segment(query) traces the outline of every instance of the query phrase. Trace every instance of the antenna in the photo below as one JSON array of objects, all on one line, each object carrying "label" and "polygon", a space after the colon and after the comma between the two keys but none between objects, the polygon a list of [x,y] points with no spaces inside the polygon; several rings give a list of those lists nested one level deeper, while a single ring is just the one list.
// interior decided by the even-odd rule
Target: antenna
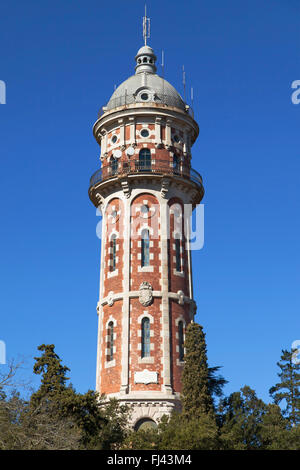
[{"label": "antenna", "polygon": [[161,64],[162,70],[163,86],[163,103],[164,101],[164,52],[162,49],[162,62]]},{"label": "antenna", "polygon": [[147,17],[147,12],[146,3],[145,5],[145,15],[143,18],[143,39],[144,37],[145,47],[147,44],[147,39],[151,38],[150,37],[150,18]]},{"label": "antenna", "polygon": [[186,104],[186,77],[184,68],[184,64],[183,66],[183,79],[184,95],[184,101]]}]

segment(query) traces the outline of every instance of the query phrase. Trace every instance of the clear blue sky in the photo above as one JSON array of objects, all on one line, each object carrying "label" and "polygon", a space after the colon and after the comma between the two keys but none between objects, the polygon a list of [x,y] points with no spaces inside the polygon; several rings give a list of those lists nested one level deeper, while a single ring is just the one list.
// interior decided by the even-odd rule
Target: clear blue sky
[{"label": "clear blue sky", "polygon": [[[200,126],[200,136],[193,149],[193,167],[203,175],[205,186],[205,246],[193,255],[195,297],[199,307],[196,320],[204,326],[207,337],[209,364],[223,366],[222,373],[229,382],[225,389],[227,394],[247,384],[256,389],[259,396],[268,401],[268,390],[277,380],[277,363],[282,348],[290,348],[292,341],[300,339],[299,254],[300,235],[299,212],[300,151],[299,147],[300,107],[291,103],[291,83],[300,78],[300,5],[298,0],[215,0],[164,1],[150,0],[147,6],[152,20],[150,44],[160,58],[162,48],[165,52],[165,76],[182,94],[181,69],[185,64],[188,90],[193,85],[195,100],[195,116]],[[0,27],[1,55],[0,80],[5,80],[7,88],[7,105],[0,105],[1,191],[1,293],[0,297],[1,319],[0,339],[6,342],[8,358],[22,356],[28,361],[24,373],[29,375],[39,343],[55,343],[57,352],[71,369],[72,384],[81,392],[95,387],[97,323],[96,306],[98,298],[100,242],[96,235],[97,213],[88,198],[89,177],[99,166],[99,149],[92,135],[92,127],[100,107],[107,102],[115,87],[134,72],[134,56],[142,44],[141,23],[145,2],[138,0],[108,2],[12,0],[1,4]]]}]

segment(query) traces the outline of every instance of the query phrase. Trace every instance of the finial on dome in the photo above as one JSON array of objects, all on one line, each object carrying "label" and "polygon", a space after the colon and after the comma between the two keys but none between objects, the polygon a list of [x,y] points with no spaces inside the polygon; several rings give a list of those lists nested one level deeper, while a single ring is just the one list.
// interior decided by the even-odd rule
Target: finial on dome
[{"label": "finial on dome", "polygon": [[135,58],[136,62],[136,68],[135,66],[136,74],[144,72],[153,74],[157,71],[155,64],[157,58],[153,50],[150,46],[146,45],[139,49]]}]

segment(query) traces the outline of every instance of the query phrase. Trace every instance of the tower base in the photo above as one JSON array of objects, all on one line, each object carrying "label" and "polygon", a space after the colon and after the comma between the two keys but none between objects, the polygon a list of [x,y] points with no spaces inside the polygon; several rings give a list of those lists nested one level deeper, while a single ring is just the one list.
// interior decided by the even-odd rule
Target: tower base
[{"label": "tower base", "polygon": [[130,408],[129,424],[133,429],[137,430],[143,422],[153,423],[153,427],[157,426],[161,418],[165,415],[170,416],[173,411],[181,411],[181,404],[179,395],[167,395],[160,393],[160,397],[154,397],[147,399],[139,394],[119,395],[117,396],[113,394],[106,398],[116,398],[121,405],[126,405]]}]

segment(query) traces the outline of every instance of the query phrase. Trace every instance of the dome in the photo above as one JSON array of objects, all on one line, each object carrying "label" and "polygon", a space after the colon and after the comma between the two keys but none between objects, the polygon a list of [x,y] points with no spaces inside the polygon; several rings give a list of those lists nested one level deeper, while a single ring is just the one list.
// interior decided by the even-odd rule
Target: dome
[{"label": "dome", "polygon": [[107,110],[113,109],[119,106],[141,102],[154,102],[176,107],[185,110],[185,104],[182,98],[175,88],[167,81],[155,73],[156,69],[155,63],[156,59],[153,49],[147,45],[140,48],[135,58],[137,66],[135,67],[136,73],[123,82],[115,91],[111,97],[107,105]]}]

